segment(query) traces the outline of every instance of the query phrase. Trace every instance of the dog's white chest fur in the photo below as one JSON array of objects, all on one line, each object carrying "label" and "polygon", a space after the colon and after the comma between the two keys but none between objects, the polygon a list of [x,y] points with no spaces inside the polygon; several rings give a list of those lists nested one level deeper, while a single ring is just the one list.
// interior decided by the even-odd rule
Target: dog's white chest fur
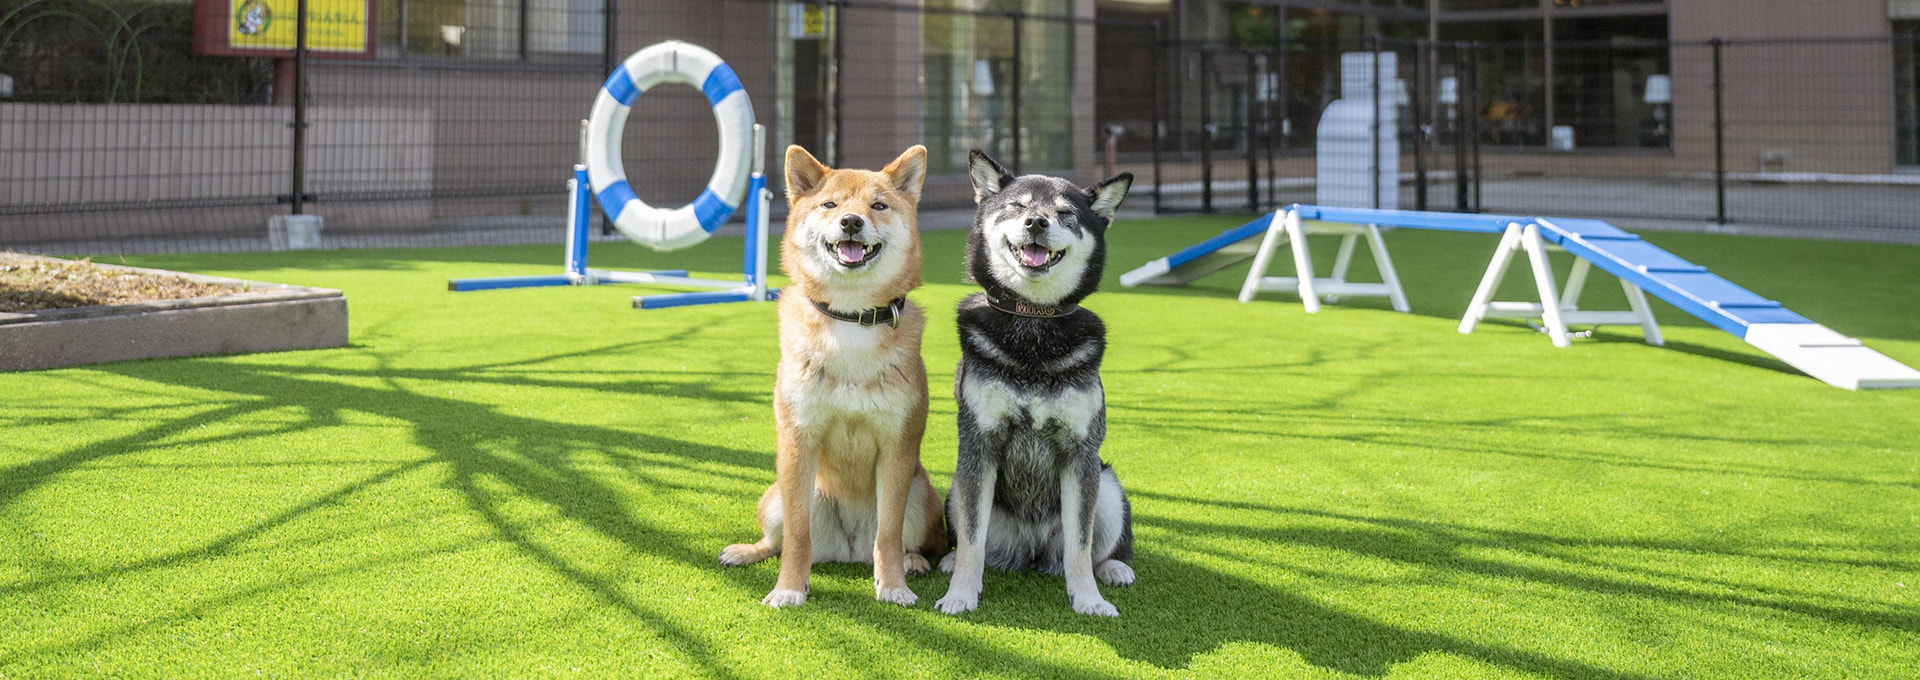
[{"label": "dog's white chest fur", "polygon": [[882,430],[901,426],[918,399],[904,368],[897,364],[901,358],[879,351],[882,333],[895,330],[890,328],[866,327],[851,323],[834,323],[824,332],[811,336],[805,346],[796,348],[806,369],[794,372],[792,383],[780,385],[793,416],[803,428],[813,428],[841,420],[868,422]]},{"label": "dog's white chest fur", "polygon": [[963,384],[962,395],[980,431],[991,431],[1004,426],[1010,421],[1018,422],[1023,415],[1030,416],[1033,429],[1045,429],[1049,423],[1056,423],[1079,439],[1084,439],[1104,404],[1104,394],[1098,387],[1072,388],[1042,393],[1023,391],[998,380],[968,377]]}]

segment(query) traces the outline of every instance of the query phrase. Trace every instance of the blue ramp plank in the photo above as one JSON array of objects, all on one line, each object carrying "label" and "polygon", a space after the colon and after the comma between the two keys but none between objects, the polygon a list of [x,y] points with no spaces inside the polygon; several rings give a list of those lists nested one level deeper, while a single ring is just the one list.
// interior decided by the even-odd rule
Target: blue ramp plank
[{"label": "blue ramp plank", "polygon": [[1525,224],[1531,222],[1532,218],[1516,216],[1347,208],[1296,204],[1288,209],[1298,211],[1302,218],[1332,222],[1451,231],[1499,234],[1510,224],[1515,223]]},{"label": "blue ramp plank", "polygon": [[1274,218],[1274,214],[1268,214],[1166,257],[1155,260],[1122,275],[1120,279],[1123,286],[1131,287],[1142,284],[1177,285],[1202,277],[1252,257],[1250,252],[1221,252],[1235,244],[1263,235]]},{"label": "blue ramp plank", "polygon": [[1252,237],[1262,235],[1274,218],[1273,213],[1238,227],[1233,228],[1203,242],[1179,251],[1167,258],[1170,267],[1178,267],[1227,246]]},{"label": "blue ramp plank", "polygon": [[1748,327],[1757,323],[1812,323],[1808,319],[1725,279],[1606,223],[1593,220],[1556,220],[1541,219],[1536,221],[1545,237],[1574,255],[1589,261],[1602,270],[1639,287],[1658,298],[1735,336],[1744,338]]}]

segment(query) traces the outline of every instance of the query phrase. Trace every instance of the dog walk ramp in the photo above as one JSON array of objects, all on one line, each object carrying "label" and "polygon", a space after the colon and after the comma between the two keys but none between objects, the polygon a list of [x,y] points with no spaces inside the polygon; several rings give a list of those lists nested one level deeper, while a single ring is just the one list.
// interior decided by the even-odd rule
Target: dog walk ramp
[{"label": "dog walk ramp", "polygon": [[1605,222],[1596,220],[1535,218],[1545,239],[1624,281],[1631,282],[1647,292],[1826,383],[1847,389],[1920,387],[1920,372],[1864,346],[1859,340],[1847,337],[1758,295]]},{"label": "dog walk ramp", "polygon": [[[1843,389],[1920,388],[1919,371],[1756,294],[1606,222],[1591,220],[1293,205],[1121,275],[1122,285],[1180,285],[1265,253],[1247,276],[1254,291],[1276,289],[1279,278],[1265,276],[1264,265],[1274,255],[1253,238],[1286,227],[1312,222],[1384,228],[1405,228],[1499,235],[1503,238],[1461,325],[1461,332],[1470,332],[1481,318],[1506,317],[1540,318],[1558,346],[1568,345],[1567,324],[1640,324],[1650,345],[1664,343],[1644,295],[1651,294],[1817,379]],[[1595,267],[1617,278],[1626,292],[1631,311],[1587,311],[1577,305],[1587,272]],[[1508,266],[1522,253],[1533,268],[1539,301],[1503,302],[1491,300]],[[1576,256],[1573,272],[1564,289],[1559,288],[1545,254],[1558,249]],[[1302,239],[1292,239],[1297,269],[1310,262]],[[1315,290],[1301,290],[1303,303],[1317,308]],[[1295,278],[1285,281],[1297,285],[1322,280]],[[1243,286],[1242,299],[1250,297]]]}]

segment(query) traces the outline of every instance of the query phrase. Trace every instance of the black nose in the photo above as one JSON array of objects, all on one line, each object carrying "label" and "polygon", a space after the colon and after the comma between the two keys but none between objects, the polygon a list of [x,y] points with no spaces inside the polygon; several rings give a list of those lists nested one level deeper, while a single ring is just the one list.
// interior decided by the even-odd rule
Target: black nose
[{"label": "black nose", "polygon": [[848,214],[841,217],[840,224],[844,232],[851,234],[856,233],[864,227],[865,223],[864,219],[857,215]]},{"label": "black nose", "polygon": [[1026,217],[1025,225],[1031,235],[1038,236],[1044,232],[1049,226],[1049,222],[1047,218],[1038,215]]}]

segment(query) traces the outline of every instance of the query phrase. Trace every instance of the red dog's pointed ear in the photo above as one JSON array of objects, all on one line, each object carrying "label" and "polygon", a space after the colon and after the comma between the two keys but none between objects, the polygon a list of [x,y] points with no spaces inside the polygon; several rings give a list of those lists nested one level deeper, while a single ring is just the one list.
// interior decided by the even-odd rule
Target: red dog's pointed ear
[{"label": "red dog's pointed ear", "polygon": [[789,202],[805,196],[817,189],[829,169],[803,148],[797,145],[792,145],[787,149],[785,161],[786,193]]},{"label": "red dog's pointed ear", "polygon": [[882,171],[896,189],[911,196],[917,204],[920,197],[925,175],[927,151],[924,146],[916,145],[911,147],[889,164]]}]

